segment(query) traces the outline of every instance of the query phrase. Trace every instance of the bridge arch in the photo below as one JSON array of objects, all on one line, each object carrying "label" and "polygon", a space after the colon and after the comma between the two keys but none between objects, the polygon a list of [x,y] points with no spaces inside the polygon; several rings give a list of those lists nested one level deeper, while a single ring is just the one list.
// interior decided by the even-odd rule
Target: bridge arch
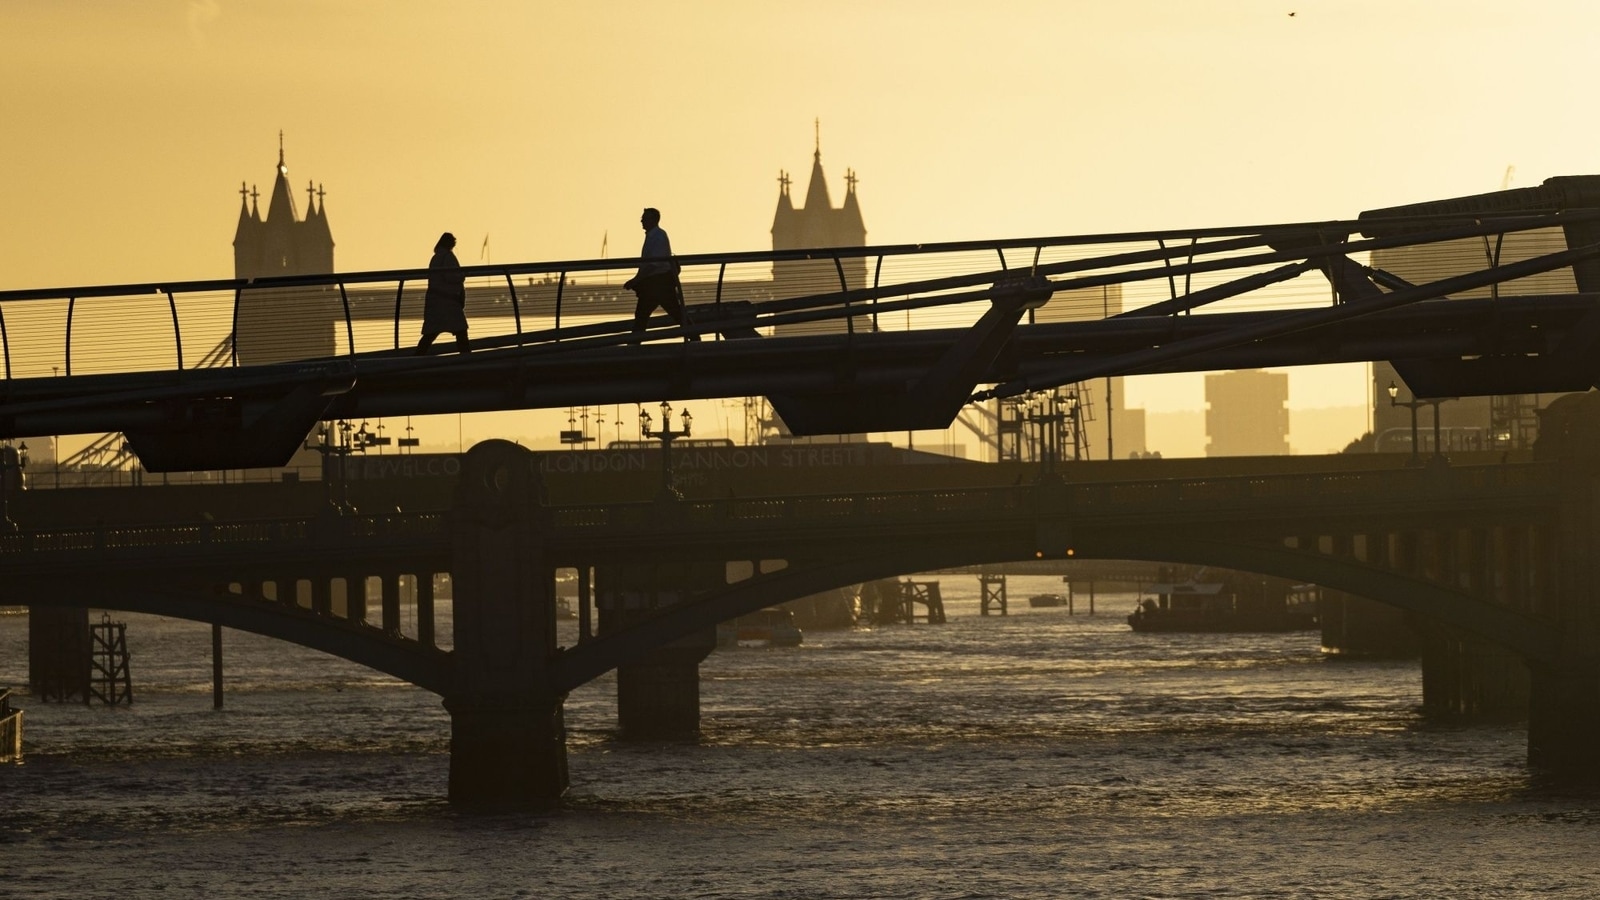
[{"label": "bridge arch", "polygon": [[[1510,651],[1535,664],[1556,659],[1558,636],[1554,628],[1528,615],[1447,586],[1355,560],[1264,543],[1210,540],[1201,537],[1106,532],[1074,544],[1074,559],[1117,559],[1213,566],[1312,583],[1362,596],[1457,627]],[[643,653],[754,610],[852,584],[943,568],[1035,560],[1035,540],[1030,540],[978,538],[956,542],[908,542],[849,557],[799,562],[773,573],[759,575],[664,610],[650,618],[565,651],[558,662],[556,682],[568,691]]]},{"label": "bridge arch", "polygon": [[[379,629],[363,623],[333,619],[293,605],[252,601],[225,591],[203,588],[129,586],[116,587],[97,594],[93,607],[156,615],[218,625],[277,639],[346,659],[441,695],[447,693],[451,682],[451,652],[429,649],[415,640],[386,635]],[[68,603],[41,599],[33,604],[82,606],[81,600]]]},{"label": "bridge arch", "polygon": [[1558,638],[1553,627],[1523,612],[1485,600],[1470,593],[1390,569],[1367,564],[1353,558],[1329,555],[1271,544],[1219,541],[1190,537],[1174,538],[1150,537],[1130,543],[1115,541],[1115,548],[1098,549],[1094,557],[1207,565],[1302,581],[1360,596],[1459,628],[1535,663],[1555,659]]}]

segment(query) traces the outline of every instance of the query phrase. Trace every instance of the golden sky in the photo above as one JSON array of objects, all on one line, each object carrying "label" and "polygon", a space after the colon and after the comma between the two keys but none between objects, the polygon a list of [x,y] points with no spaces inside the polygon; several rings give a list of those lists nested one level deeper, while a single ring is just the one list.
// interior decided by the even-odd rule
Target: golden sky
[{"label": "golden sky", "polygon": [[[804,182],[820,118],[821,148],[836,203],[853,168],[872,244],[1352,217],[1367,208],[1497,189],[1511,166],[1515,185],[1599,170],[1600,128],[1585,102],[1600,41],[1600,5],[1588,0],[988,0],[607,2],[272,0],[0,0],[0,288],[232,276],[231,244],[241,181],[269,190],[281,131],[300,208],[308,180],[323,185],[340,271],[422,266],[440,230],[460,236],[463,262],[476,262],[485,236],[494,262],[588,257],[637,253],[639,208],[656,205],[679,253],[767,248],[780,168]],[[1361,403],[1343,387],[1321,391],[1303,377],[1290,387],[1298,405]],[[1148,394],[1151,408],[1196,406]]]}]

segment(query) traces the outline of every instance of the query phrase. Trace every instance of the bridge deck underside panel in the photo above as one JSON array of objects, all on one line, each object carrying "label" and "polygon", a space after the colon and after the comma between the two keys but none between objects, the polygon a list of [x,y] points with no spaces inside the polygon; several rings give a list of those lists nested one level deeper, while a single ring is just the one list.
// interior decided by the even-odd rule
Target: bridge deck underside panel
[{"label": "bridge deck underside panel", "polygon": [[[354,382],[331,398],[326,418],[358,418],[771,395],[792,392],[846,396],[858,391],[893,388],[922,377],[961,336],[958,331],[847,336],[812,335],[769,342],[729,342],[560,351],[532,347],[474,354],[468,359],[374,359],[355,365],[280,366],[15,380],[10,385],[9,414],[0,414],[0,437],[159,428],[169,420],[174,399],[217,396],[269,404],[309,378]],[[1267,342],[1220,348],[1177,360],[1160,360],[1121,372],[1129,375],[1415,358],[1504,359],[1494,369],[1512,378],[1522,369],[1541,378],[1536,354],[1578,331],[1595,304],[1593,297],[1530,299],[1510,311],[1490,301],[1460,301],[1396,311]],[[1189,317],[1181,322],[1163,320],[1022,326],[982,378],[987,383],[1034,376],[1067,364],[1090,366],[1141,349],[1253,327],[1270,314],[1244,313]],[[1592,378],[1585,368],[1547,384],[1547,389],[1587,389]],[[1484,389],[1501,390],[1491,379]]]}]

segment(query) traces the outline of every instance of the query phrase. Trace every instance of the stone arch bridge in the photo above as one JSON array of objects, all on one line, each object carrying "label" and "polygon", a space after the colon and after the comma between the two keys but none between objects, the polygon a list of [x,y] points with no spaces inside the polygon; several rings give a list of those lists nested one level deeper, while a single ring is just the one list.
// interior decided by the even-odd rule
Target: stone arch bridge
[{"label": "stone arch bridge", "polygon": [[[538,804],[556,800],[567,785],[562,706],[566,692],[611,670],[618,670],[619,716],[644,731],[694,727],[698,721],[697,666],[710,646],[700,639],[720,620],[827,588],[940,567],[1042,558],[1133,559],[1214,565],[1318,583],[1407,609],[1514,652],[1532,673],[1529,762],[1563,772],[1587,773],[1600,753],[1600,601],[1591,550],[1596,541],[1597,397],[1583,394],[1552,404],[1535,462],[1269,474],[1075,482],[1068,478],[1016,485],[606,504],[549,504],[532,453],[502,440],[479,444],[464,459],[454,507],[447,512],[20,531],[0,536],[0,570],[6,603],[93,605],[193,619],[269,635],[351,659],[441,694],[452,718],[451,799],[462,804]],[[557,648],[555,571],[578,568],[585,596],[592,587],[602,594],[599,628],[573,647]],[[429,578],[416,578],[418,627],[410,638],[400,630],[400,579],[449,571],[453,581],[453,649],[438,648]]]}]

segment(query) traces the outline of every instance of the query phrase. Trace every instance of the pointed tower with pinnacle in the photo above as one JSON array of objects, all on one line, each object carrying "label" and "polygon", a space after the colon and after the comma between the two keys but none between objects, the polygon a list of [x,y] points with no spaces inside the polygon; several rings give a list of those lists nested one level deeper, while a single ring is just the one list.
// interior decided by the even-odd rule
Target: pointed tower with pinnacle
[{"label": "pointed tower with pinnacle", "polygon": [[[773,250],[804,250],[865,246],[866,231],[856,192],[857,179],[853,170],[847,170],[845,199],[840,207],[833,207],[821,161],[820,146],[820,123],[818,123],[811,171],[802,205],[797,208],[792,200],[788,172],[780,172],[780,193],[771,231]],[[833,258],[777,261],[773,267],[774,296],[791,297],[858,289],[870,285],[867,260],[861,257],[841,258],[837,266]],[[833,333],[845,330],[844,320],[779,327],[782,334]],[[856,318],[855,328],[871,328],[870,319]]]},{"label": "pointed tower with pinnacle", "polygon": [[321,189],[308,185],[307,211],[304,220],[299,217],[289,183],[281,131],[279,154],[266,217],[262,218],[258,205],[259,195],[253,187],[248,190],[241,186],[241,208],[233,245],[236,278],[247,279],[289,275],[331,274],[334,270],[332,240]]},{"label": "pointed tower with pinnacle", "polygon": [[[265,217],[261,215],[257,190],[240,185],[241,205],[234,241],[235,278],[250,280],[287,276],[330,274],[334,272],[333,243],[321,187],[308,182],[306,215],[302,220],[296,209],[280,132],[279,157]],[[241,366],[332,356],[335,351],[335,333],[332,323],[337,317],[338,294],[321,287],[246,288],[240,295],[235,350]]]}]

